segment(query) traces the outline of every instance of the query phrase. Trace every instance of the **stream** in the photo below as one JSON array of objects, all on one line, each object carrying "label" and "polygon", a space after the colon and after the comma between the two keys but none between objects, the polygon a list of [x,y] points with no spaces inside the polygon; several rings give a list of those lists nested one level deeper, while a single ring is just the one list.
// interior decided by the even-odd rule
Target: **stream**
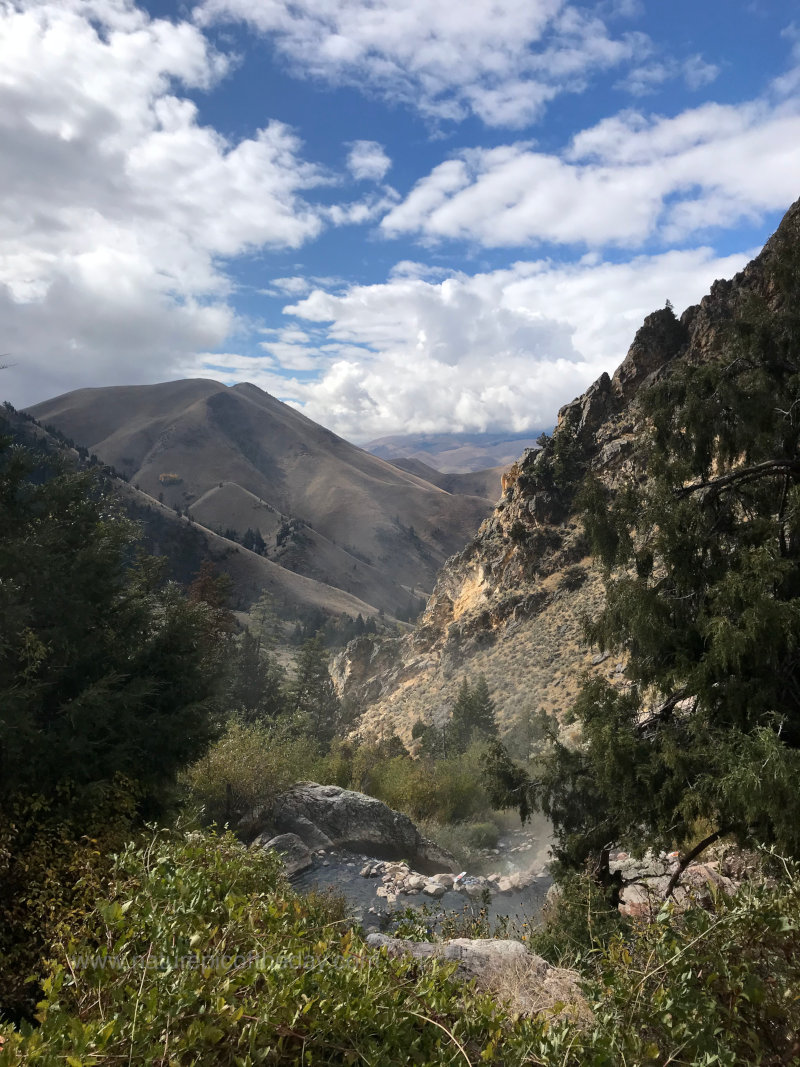
[{"label": "stream", "polygon": [[[379,860],[362,852],[357,853],[339,849],[316,853],[313,865],[293,878],[291,883],[300,891],[335,891],[342,894],[349,905],[350,915],[366,932],[391,930],[398,920],[410,907],[421,913],[420,918],[433,932],[444,919],[478,917],[482,911],[491,931],[507,929],[507,936],[521,936],[524,925],[537,921],[552,881],[546,870],[547,846],[524,829],[508,831],[498,843],[498,849],[483,850],[472,867],[458,883],[461,888],[445,888],[444,893],[436,898],[422,891],[408,893],[401,890],[389,901],[376,892],[387,883],[382,872],[398,868],[398,864]],[[377,876],[366,877],[360,872],[380,864]]]}]

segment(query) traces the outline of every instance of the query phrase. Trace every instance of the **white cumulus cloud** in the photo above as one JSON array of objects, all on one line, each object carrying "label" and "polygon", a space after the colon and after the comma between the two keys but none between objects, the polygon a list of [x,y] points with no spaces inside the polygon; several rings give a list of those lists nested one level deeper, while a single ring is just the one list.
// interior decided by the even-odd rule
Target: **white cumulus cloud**
[{"label": "white cumulus cloud", "polygon": [[227,64],[193,23],[155,19],[123,0],[15,0],[0,6],[0,196],[0,299],[4,347],[15,367],[4,372],[4,393],[20,404],[78,384],[150,379],[171,373],[176,358],[222,344],[233,323],[224,259],[260,247],[295,248],[321,232],[321,214],[304,200],[305,191],[326,181],[319,168],[303,160],[298,136],[280,122],[268,122],[252,136],[233,143],[199,122],[196,107],[179,90],[210,88],[225,72]]},{"label": "white cumulus cloud", "polygon": [[580,91],[594,73],[628,62],[650,46],[643,34],[630,33],[614,37],[602,19],[585,8],[558,0],[473,0],[460,6],[421,0],[263,0],[204,0],[195,13],[200,23],[238,19],[259,30],[290,63],[297,76],[318,78],[334,84],[349,84],[374,91],[394,102],[405,103],[438,120],[460,120],[472,113],[489,125],[520,127],[538,118],[547,102],[559,93]]},{"label": "white cumulus cloud", "polygon": [[667,118],[628,110],[577,134],[563,154],[545,153],[525,142],[466,150],[436,166],[381,220],[384,235],[416,234],[426,240],[455,239],[474,241],[488,247],[517,246],[540,242],[637,248],[653,237],[671,242],[684,240],[697,230],[757,219],[765,212],[787,207],[797,195],[797,176],[800,172],[800,103],[795,99],[771,103],[763,99],[739,106],[710,104]]},{"label": "white cumulus cloud", "polygon": [[386,174],[392,165],[392,161],[380,143],[368,140],[357,140],[351,144],[347,160],[348,168],[355,179],[360,180],[380,181]]},{"label": "white cumulus cloud", "polygon": [[[622,359],[645,315],[671,300],[679,310],[701,298],[716,278],[730,276],[745,264],[747,255],[718,258],[707,248],[636,257],[624,263],[606,263],[592,253],[571,266],[543,260],[518,262],[507,269],[472,275],[458,273],[439,281],[426,280],[407,262],[383,284],[352,286],[340,294],[317,289],[284,311],[303,327],[305,342],[292,326],[267,347],[280,365],[306,374],[282,377],[275,362],[241,359],[228,367],[230,375],[250,380],[301,408],[310,417],[351,439],[363,441],[395,432],[521,430],[550,425],[559,406],[572,399],[604,370],[612,372]],[[209,375],[211,363],[201,361],[190,368],[194,375]]]}]

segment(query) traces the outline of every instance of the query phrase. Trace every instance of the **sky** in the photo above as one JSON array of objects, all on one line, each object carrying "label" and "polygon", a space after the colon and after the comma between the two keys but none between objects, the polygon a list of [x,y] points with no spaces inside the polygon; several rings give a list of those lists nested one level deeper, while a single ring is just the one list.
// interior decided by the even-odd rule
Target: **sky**
[{"label": "sky", "polygon": [[197,4],[116,0],[0,0],[0,353],[0,396],[19,408],[77,388],[203,377],[225,382],[251,381],[356,443],[398,433],[518,432],[552,426],[558,408],[619,364],[645,315],[671,301],[679,313],[752,258],[800,193],[800,15],[795,0],[460,0],[202,0]]}]

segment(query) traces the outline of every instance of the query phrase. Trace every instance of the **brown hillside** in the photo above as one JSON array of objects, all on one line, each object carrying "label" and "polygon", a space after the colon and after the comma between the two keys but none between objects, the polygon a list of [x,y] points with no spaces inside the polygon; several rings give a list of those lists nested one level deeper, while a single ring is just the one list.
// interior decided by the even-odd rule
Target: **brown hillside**
[{"label": "brown hillside", "polygon": [[[483,496],[449,492],[352,445],[249,383],[228,387],[212,381],[194,380],[153,385],[79,390],[32,407],[29,412],[44,424],[50,424],[121,472],[150,496],[185,510],[214,530],[258,528],[267,544],[269,556],[306,575],[370,599],[370,605],[392,611],[408,604],[412,590],[430,591],[438,568],[471,537],[491,508]],[[302,519],[312,528],[304,544],[288,548],[275,540],[284,520]]]},{"label": "brown hillside", "polygon": [[[103,480],[112,500],[119,502],[127,513],[140,527],[143,549],[150,554],[161,556],[166,562],[166,576],[187,585],[198,572],[204,559],[210,559],[218,573],[227,574],[231,582],[230,605],[234,610],[246,613],[254,602],[266,591],[270,594],[279,612],[289,618],[319,611],[335,616],[345,613],[352,617],[371,614],[372,605],[346,592],[295,573],[188,519],[123,480],[104,473]],[[0,425],[20,443],[43,445],[48,451],[62,454],[68,463],[77,467],[82,465],[79,455],[37,424],[6,408],[0,415]]]}]

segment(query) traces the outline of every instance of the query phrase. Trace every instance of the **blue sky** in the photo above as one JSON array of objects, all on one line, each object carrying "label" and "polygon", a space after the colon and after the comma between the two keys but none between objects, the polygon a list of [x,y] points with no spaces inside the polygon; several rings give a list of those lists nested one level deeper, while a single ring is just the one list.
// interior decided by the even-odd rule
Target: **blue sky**
[{"label": "blue sky", "polygon": [[357,442],[401,432],[520,431],[553,423],[557,408],[620,362],[643,316],[671,299],[678,311],[701,298],[715,278],[731,276],[751,257],[800,193],[800,16],[789,0],[674,0],[669,5],[648,0],[470,0],[457,6],[408,0],[205,0],[197,5],[116,0],[7,0],[0,8],[0,329],[9,367],[2,374],[4,395],[19,407],[82,386],[152,382],[187,376],[252,381]]}]

